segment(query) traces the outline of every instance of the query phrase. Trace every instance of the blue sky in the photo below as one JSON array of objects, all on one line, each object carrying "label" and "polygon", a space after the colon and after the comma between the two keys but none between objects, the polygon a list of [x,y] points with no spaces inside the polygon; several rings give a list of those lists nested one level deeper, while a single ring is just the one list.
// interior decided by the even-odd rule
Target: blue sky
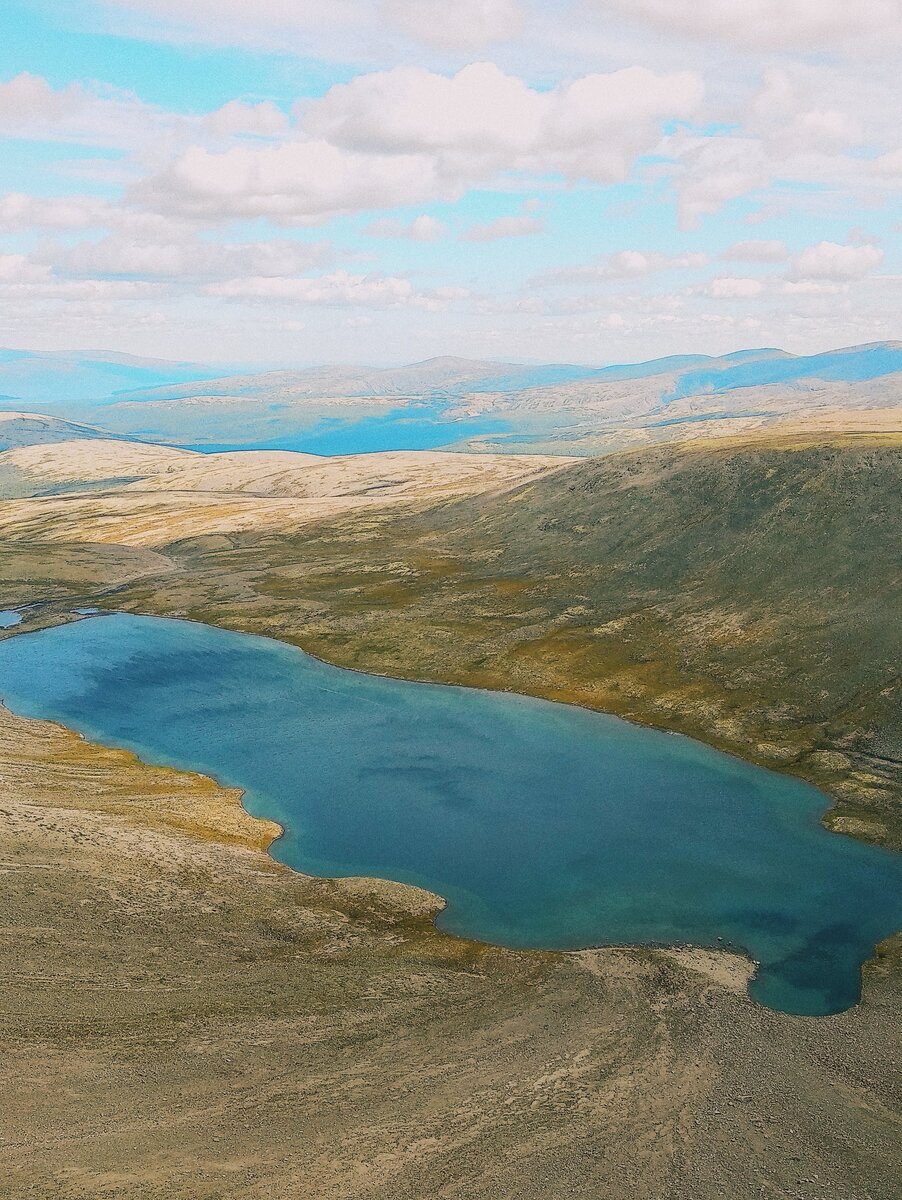
[{"label": "blue sky", "polygon": [[644,0],[373,0],[93,0],[6,0],[0,21],[0,344],[46,350],[105,348],[161,357],[241,363],[400,362],[441,354],[601,363],[776,344],[798,353],[899,336],[902,165],[896,61],[902,45],[902,14],[883,0],[861,0],[853,12],[838,0],[746,0]]}]

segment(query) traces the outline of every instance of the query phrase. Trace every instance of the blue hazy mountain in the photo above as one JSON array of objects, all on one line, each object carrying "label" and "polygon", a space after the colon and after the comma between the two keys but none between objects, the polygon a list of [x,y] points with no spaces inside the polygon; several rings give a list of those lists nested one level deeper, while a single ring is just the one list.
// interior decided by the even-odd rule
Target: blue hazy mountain
[{"label": "blue hazy mountain", "polygon": [[200,396],[275,397],[296,399],[390,397],[440,398],[492,392],[512,393],[582,381],[613,383],[667,376],[672,385],[663,395],[672,398],[774,384],[789,384],[812,378],[828,381],[865,381],[902,371],[902,343],[876,343],[806,356],[796,356],[774,348],[746,350],[716,358],[703,355],[670,356],[638,363],[597,367],[569,364],[521,364],[481,361],[449,356],[396,367],[327,366],[301,369],[224,374],[212,366],[143,358],[106,352],[46,353],[0,349],[0,400],[6,408],[18,403],[31,410],[89,401],[95,404],[185,399]]},{"label": "blue hazy mountain", "polygon": [[460,448],[592,454],[629,445],[636,437],[654,440],[724,434],[726,421],[783,422],[831,412],[839,422],[854,409],[888,409],[899,405],[902,376],[902,343],[883,342],[799,357],[777,348],[743,350],[720,357],[683,355],[598,367],[573,364],[519,364],[446,356],[395,367],[328,366],[223,374],[214,368],[111,354],[35,354],[0,350],[0,409],[41,413],[100,427],[119,436],[205,449],[277,448],[329,455],[378,450]]},{"label": "blue hazy mountain", "polygon": [[105,352],[44,353],[0,348],[0,390],[4,407],[22,406],[28,409],[53,407],[72,402],[105,400],[124,390],[197,380],[218,373],[198,364],[170,362]]},{"label": "blue hazy mountain", "polygon": [[865,382],[902,371],[902,343],[875,343],[870,345],[845,349],[809,356],[791,356],[778,351],[755,352],[753,357],[743,354],[713,360],[703,366],[681,372],[676,386],[668,398],[680,398],[713,392],[721,393],[747,387],[795,383],[805,379],[818,379],[827,382]]}]

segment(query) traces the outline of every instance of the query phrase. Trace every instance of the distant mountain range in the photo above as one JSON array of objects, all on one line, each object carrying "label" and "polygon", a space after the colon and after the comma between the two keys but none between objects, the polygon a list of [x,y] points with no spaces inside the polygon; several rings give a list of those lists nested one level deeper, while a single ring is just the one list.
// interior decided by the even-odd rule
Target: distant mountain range
[{"label": "distant mountain range", "polygon": [[717,358],[693,354],[598,368],[564,364],[532,365],[442,357],[398,367],[331,366],[227,375],[192,364],[139,359],[115,354],[56,355],[0,350],[0,390],[4,406],[85,422],[130,438],[212,449],[255,447],[291,449],[328,454],[380,449],[457,448],[589,454],[630,445],[744,431],[775,423],[796,422],[872,427],[898,426],[902,389],[902,343],[877,343],[800,357],[772,348],[747,350]]},{"label": "distant mountain range", "polygon": [[41,412],[74,402],[107,400],[123,390],[194,381],[208,377],[211,372],[202,365],[143,358],[109,352],[45,353],[0,348],[0,389],[5,403],[31,409],[36,405]]}]

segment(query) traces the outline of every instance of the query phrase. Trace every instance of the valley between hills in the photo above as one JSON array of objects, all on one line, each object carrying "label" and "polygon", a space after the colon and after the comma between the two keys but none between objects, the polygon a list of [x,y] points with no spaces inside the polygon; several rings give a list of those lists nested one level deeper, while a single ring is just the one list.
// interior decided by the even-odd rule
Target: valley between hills
[{"label": "valley between hills", "polygon": [[[570,954],[512,952],[446,936],[431,924],[440,899],[380,881],[309,879],[278,866],[263,852],[278,829],[244,814],[237,792],[85,742],[60,727],[0,713],[8,957],[4,965],[4,1164],[15,1195],[178,1197],[339,1196],[357,1198],[607,1196],[614,1198],[880,1197],[899,1172],[899,1096],[893,1067],[902,979],[902,937],[888,939],[865,968],[862,1003],[839,1016],[813,1021],[761,1009],[746,997],[749,963],[724,951],[609,949]],[[182,617],[280,638],[331,662],[365,671],[517,691],[582,705],[679,732],[818,784],[834,802],[825,821],[839,833],[902,848],[898,505],[902,433],[790,431],[652,447],[592,459],[408,452],[324,458],[268,451],[206,455],[78,432],[41,443],[32,427],[0,457],[0,605],[24,614],[12,636],[70,619],[76,606]],[[27,1058],[41,1087],[22,1087]]]}]

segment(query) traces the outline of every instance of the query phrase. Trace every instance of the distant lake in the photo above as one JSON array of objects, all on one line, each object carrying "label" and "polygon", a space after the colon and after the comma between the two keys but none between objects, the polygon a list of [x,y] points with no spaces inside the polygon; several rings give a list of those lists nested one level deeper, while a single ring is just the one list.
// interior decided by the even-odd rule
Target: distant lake
[{"label": "distant lake", "polygon": [[438,925],[450,932],[512,947],[570,949],[608,944],[686,944],[743,949],[761,964],[750,993],[764,1005],[800,1015],[821,1015],[843,1010],[860,997],[860,966],[878,941],[902,928],[902,856],[829,833],[819,823],[828,798],[804,782],[750,765],[686,738],[653,731],[585,710],[513,695],[382,679],[328,666],[283,643],[186,622],[115,614],[10,638],[0,644],[0,694],[14,712],[62,722],[95,741],[131,749],[146,761],[199,771],[246,790],[246,808],[285,826],[273,857],[299,870],[323,876],[374,875],[420,885],[447,897]]},{"label": "distant lake", "polygon": [[387,451],[436,449],[477,435],[507,431],[511,426],[506,421],[489,418],[478,418],[454,420],[443,419],[441,406],[406,406],[381,415],[356,419],[324,418],[311,428],[271,439],[236,443],[185,442],[180,445],[184,448],[209,453],[243,450],[284,450],[328,456]]}]

